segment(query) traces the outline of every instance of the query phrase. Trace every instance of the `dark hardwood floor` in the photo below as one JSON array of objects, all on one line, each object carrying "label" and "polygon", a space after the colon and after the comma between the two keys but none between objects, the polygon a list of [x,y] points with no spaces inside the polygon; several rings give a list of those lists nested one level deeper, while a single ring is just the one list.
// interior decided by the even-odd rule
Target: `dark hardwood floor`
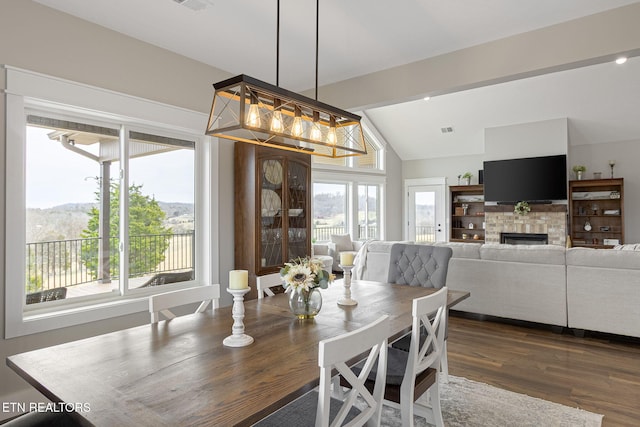
[{"label": "dark hardwood floor", "polygon": [[640,340],[636,340],[588,333],[581,339],[568,330],[561,333],[553,332],[548,328],[508,323],[492,320],[480,320],[453,313],[449,319],[448,349],[449,371],[451,375],[464,377],[516,392],[604,415],[603,427],[640,426]]}]

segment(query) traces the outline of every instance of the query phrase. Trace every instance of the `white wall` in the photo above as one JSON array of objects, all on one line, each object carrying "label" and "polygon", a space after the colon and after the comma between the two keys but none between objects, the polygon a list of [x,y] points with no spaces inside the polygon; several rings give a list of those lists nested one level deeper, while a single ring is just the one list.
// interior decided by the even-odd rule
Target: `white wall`
[{"label": "white wall", "polygon": [[484,154],[484,161],[566,154],[568,150],[568,122],[566,118],[556,119],[498,127],[494,127],[485,129]]},{"label": "white wall", "polygon": [[468,172],[472,174],[471,184],[478,184],[478,171],[483,168],[484,154],[480,155],[462,155],[458,156],[406,161],[403,162],[403,179],[424,178],[445,177],[448,185],[458,185],[458,176]]},{"label": "white wall", "polygon": [[388,146],[386,156],[386,183],[385,206],[386,210],[385,215],[385,230],[386,240],[402,240],[402,231],[403,199],[402,170],[403,166],[402,162],[391,146]]}]

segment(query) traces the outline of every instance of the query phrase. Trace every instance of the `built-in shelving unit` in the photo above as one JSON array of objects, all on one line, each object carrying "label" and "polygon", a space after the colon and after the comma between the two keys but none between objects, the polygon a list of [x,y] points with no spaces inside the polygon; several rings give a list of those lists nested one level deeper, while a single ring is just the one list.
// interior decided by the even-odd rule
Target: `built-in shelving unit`
[{"label": "built-in shelving unit", "polygon": [[450,222],[450,230],[449,241],[454,242],[469,242],[484,243],[485,236],[484,185],[464,185],[462,186],[450,186],[451,213]]},{"label": "built-in shelving unit", "polygon": [[600,248],[610,248],[617,244],[624,244],[624,185],[623,178],[613,178],[611,179],[583,180],[574,180],[569,182],[569,211],[570,235],[573,246]]}]

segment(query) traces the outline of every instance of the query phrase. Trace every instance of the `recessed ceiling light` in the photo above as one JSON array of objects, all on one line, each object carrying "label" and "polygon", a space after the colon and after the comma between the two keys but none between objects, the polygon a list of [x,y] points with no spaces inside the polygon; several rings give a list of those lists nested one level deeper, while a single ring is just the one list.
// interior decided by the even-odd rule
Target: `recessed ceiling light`
[{"label": "recessed ceiling light", "polygon": [[425,101],[429,101],[430,100],[430,96],[427,96],[422,99]]},{"label": "recessed ceiling light", "polygon": [[619,65],[623,64],[627,61],[627,57],[619,57],[621,58],[617,58],[615,62]]}]

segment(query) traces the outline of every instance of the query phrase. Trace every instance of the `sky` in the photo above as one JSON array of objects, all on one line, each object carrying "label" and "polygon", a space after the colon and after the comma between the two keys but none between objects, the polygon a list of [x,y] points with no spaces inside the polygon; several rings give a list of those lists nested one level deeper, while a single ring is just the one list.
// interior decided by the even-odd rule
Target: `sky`
[{"label": "sky", "polygon": [[[28,126],[27,131],[26,208],[49,208],[68,203],[96,203],[97,179],[100,174],[100,168],[98,163],[66,149],[57,141],[50,140],[47,135],[53,130]],[[130,183],[142,186],[142,194],[155,196],[156,201],[193,203],[194,187],[194,150],[180,150],[130,160]],[[118,163],[113,163],[111,173],[112,179],[118,176]],[[82,146],[87,151],[91,151],[88,147]],[[93,154],[97,154],[97,150],[93,149]]]}]

